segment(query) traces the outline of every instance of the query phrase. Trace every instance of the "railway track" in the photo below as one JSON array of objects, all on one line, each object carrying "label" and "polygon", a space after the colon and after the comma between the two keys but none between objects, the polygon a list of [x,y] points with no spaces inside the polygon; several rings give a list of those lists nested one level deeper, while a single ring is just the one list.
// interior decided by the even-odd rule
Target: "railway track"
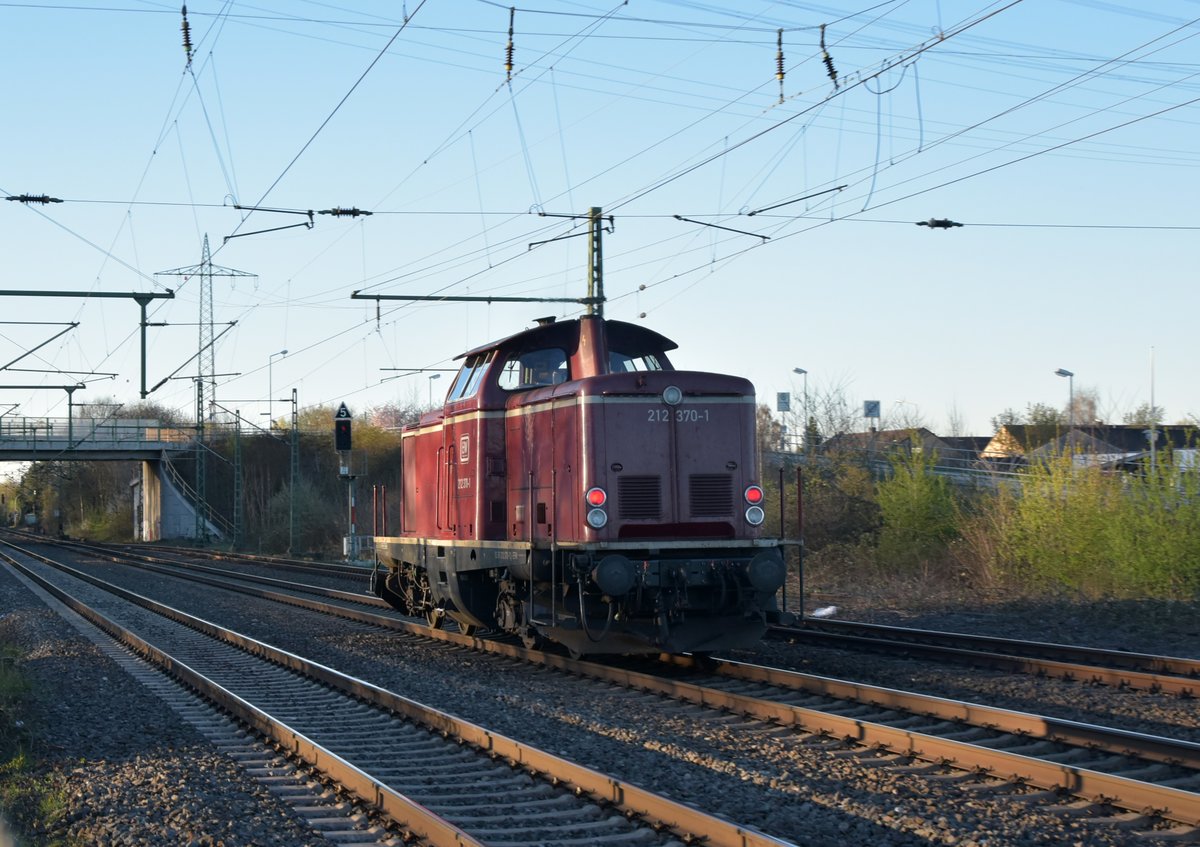
[{"label": "railway track", "polygon": [[587,768],[146,598],[44,557],[18,551],[16,556],[5,555],[10,565],[95,624],[157,664],[256,731],[336,781],[346,791],[397,823],[407,835],[435,845],[607,844],[674,845],[697,843],[746,847],[777,847],[786,843]]},{"label": "railway track", "polygon": [[199,548],[176,547],[167,545],[123,544],[92,545],[139,554],[151,554],[157,556],[175,556],[181,559],[204,559],[234,563],[258,564],[280,570],[314,573],[354,578],[370,572],[370,568],[362,565],[318,561],[260,554],[226,552]]},{"label": "railway track", "polygon": [[[603,665],[525,649],[512,644],[435,631],[396,616],[340,608],[336,613],[373,625],[400,630],[527,661],[531,660],[577,675],[671,697],[711,709],[721,709],[833,739],[841,739],[885,751],[892,757],[910,758],[996,776],[1105,803],[1191,825],[1200,822],[1200,745],[1147,735],[821,677],[727,661],[672,657],[669,671]],[[292,597],[284,601],[325,612],[325,602]]]},{"label": "railway track", "polygon": [[915,629],[849,621],[810,620],[798,626],[771,626],[769,637],[800,643],[936,659],[971,665],[1132,689],[1168,693],[1190,698],[1200,696],[1200,660],[1077,646],[958,633]]},{"label": "railway track", "polygon": [[[771,626],[770,637],[796,642],[925,658],[1114,687],[1173,694],[1188,698],[1200,697],[1200,660],[958,633],[923,630],[847,621],[821,621],[809,619],[799,626]],[[187,561],[185,550],[172,550],[173,558],[115,547],[67,542],[68,546],[117,561],[133,560],[149,564],[183,567],[202,572],[204,567]],[[376,597],[355,592],[328,593],[310,590],[352,604],[384,609],[392,608]],[[329,564],[326,570],[311,571],[362,583],[368,577],[362,568]],[[296,587],[292,582],[266,577],[242,574],[240,579],[276,586],[285,591]],[[207,571],[220,577],[233,576],[234,572],[221,569]],[[246,563],[276,565],[253,557]],[[232,563],[241,561],[237,556],[220,557]]]}]

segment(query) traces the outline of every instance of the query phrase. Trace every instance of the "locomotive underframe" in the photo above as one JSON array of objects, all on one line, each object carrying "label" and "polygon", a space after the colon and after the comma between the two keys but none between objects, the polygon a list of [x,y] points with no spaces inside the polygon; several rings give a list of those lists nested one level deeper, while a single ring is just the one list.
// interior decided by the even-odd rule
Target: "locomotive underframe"
[{"label": "locomotive underframe", "polygon": [[444,613],[468,632],[479,626],[513,632],[532,644],[544,637],[565,645],[572,653],[696,652],[754,645],[765,633],[767,613],[775,609],[774,595],[783,574],[783,557],[775,540],[755,539],[700,544],[694,541],[629,542],[562,545],[544,548],[509,542],[450,542],[433,539],[377,539],[377,558],[388,570],[375,580],[375,592],[402,610],[435,621]]}]

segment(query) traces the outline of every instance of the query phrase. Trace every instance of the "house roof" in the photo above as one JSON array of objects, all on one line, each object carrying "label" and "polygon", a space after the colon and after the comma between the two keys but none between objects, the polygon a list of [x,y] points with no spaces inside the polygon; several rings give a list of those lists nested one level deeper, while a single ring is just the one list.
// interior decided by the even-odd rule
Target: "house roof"
[{"label": "house roof", "polygon": [[964,452],[972,452],[977,455],[982,452],[992,439],[988,436],[945,436],[940,439],[948,448]]},{"label": "house roof", "polygon": [[[822,442],[819,448],[823,451],[850,450],[862,450],[871,449],[882,450],[899,446],[908,446],[912,439],[913,429],[901,429],[846,433],[839,433]],[[924,445],[931,439],[939,441],[938,437],[926,428],[921,427],[915,430]]]},{"label": "house roof", "polygon": [[[1005,425],[991,440],[982,453],[986,457],[1012,456],[1039,453],[1056,452],[1068,446],[1077,451],[1092,453],[1132,453],[1148,450],[1150,429],[1141,425],[1105,425],[1072,427],[1069,431],[1045,426]],[[1158,426],[1154,428],[1157,449],[1194,447],[1200,434],[1195,427],[1188,426]]]}]

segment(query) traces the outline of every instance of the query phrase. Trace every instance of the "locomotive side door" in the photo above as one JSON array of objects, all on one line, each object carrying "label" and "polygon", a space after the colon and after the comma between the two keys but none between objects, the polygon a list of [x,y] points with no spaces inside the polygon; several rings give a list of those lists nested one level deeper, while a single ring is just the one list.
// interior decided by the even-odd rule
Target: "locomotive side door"
[{"label": "locomotive side door", "polygon": [[489,352],[471,356],[465,361],[447,395],[443,434],[444,459],[446,475],[444,498],[446,505],[448,528],[458,539],[478,538],[485,494],[482,488],[486,446],[481,441],[485,431],[480,399],[482,386],[495,354]]}]

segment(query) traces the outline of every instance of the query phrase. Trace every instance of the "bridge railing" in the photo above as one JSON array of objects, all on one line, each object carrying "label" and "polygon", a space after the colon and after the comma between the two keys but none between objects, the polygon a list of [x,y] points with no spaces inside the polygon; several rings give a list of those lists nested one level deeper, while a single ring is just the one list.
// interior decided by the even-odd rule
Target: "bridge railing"
[{"label": "bridge railing", "polygon": [[195,431],[190,428],[165,425],[157,419],[34,418],[3,416],[0,420],[0,447],[5,443],[35,449],[40,446],[47,448],[79,447],[85,449],[90,446],[136,448],[156,448],[165,445],[184,446],[194,439]]}]

